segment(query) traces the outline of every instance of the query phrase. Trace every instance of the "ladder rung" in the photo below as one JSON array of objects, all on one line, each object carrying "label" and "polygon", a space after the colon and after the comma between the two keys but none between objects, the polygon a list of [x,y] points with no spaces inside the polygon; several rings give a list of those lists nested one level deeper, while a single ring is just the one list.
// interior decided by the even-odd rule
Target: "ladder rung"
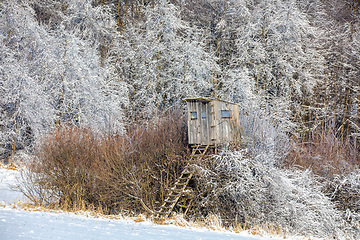
[{"label": "ladder rung", "polygon": [[173,203],[165,201],[163,205],[160,207],[163,209],[169,208],[173,205],[171,204]]},{"label": "ladder rung", "polygon": [[166,211],[164,210],[169,209],[173,207],[173,204],[172,204],[165,206],[166,205],[161,206],[161,210],[159,211]]},{"label": "ladder rung", "polygon": [[175,195],[176,194],[178,195],[183,192],[183,189],[181,188],[176,188],[176,191],[173,191]]},{"label": "ladder rung", "polygon": [[188,180],[193,176],[191,175],[190,175],[186,177],[182,177],[177,180],[179,181],[184,180]]},{"label": "ladder rung", "polygon": [[178,187],[178,191],[171,193],[169,193],[173,195],[171,196],[177,196],[183,193],[184,190],[179,188]]},{"label": "ladder rung", "polygon": [[194,195],[193,194],[184,192],[182,195],[184,196],[188,196],[189,197],[194,198]]},{"label": "ladder rung", "polygon": [[187,179],[182,180],[184,181],[179,180],[176,182],[174,183],[177,184],[185,184],[191,179],[189,178]]},{"label": "ladder rung", "polygon": [[[171,200],[171,196],[170,195],[164,199],[166,200],[164,201],[170,201]],[[179,195],[171,195],[177,197]]]},{"label": "ladder rung", "polygon": [[182,205],[181,204],[177,204],[178,207],[184,208],[188,208],[188,206]]},{"label": "ladder rung", "polygon": [[[182,204],[178,203],[179,199],[184,196],[193,200],[194,196],[190,193],[185,191],[186,188],[195,172],[195,169],[190,167],[186,167],[182,172],[180,176],[175,183],[173,187],[169,189],[169,193],[164,200],[163,204],[158,212],[154,212],[159,216],[163,216],[168,217],[171,213],[171,212],[177,204],[178,206],[186,209],[186,213],[189,209],[189,207]],[[190,157],[190,162],[192,158],[200,157],[204,156],[209,147],[204,145],[197,145],[193,147],[192,153]]]},{"label": "ladder rung", "polygon": [[204,147],[200,147],[196,149],[198,150],[205,150],[209,147],[205,146]]},{"label": "ladder rung", "polygon": [[184,181],[178,180],[174,183],[176,184],[174,185],[184,184],[188,184],[186,183],[190,180],[188,179],[186,180],[182,180]]},{"label": "ladder rung", "polygon": [[181,191],[183,190],[175,187],[174,187],[170,189],[172,190],[170,191],[177,192]]},{"label": "ladder rung", "polygon": [[183,172],[179,178],[185,178],[183,177],[187,178],[191,176],[193,176],[191,175],[195,172],[191,171],[189,171],[185,173]]},{"label": "ladder rung", "polygon": [[187,181],[191,179],[189,178],[180,178],[182,179],[178,179],[178,183],[181,182]]},{"label": "ladder rung", "polygon": [[183,208],[184,208],[188,209],[189,207],[189,205],[177,204],[176,206]]},{"label": "ladder rung", "polygon": [[175,185],[179,186],[183,186],[188,184],[186,183],[175,183]]},{"label": "ladder rung", "polygon": [[192,178],[193,174],[191,173],[187,174],[186,173],[184,177],[184,175],[177,179],[180,180],[187,180]]}]

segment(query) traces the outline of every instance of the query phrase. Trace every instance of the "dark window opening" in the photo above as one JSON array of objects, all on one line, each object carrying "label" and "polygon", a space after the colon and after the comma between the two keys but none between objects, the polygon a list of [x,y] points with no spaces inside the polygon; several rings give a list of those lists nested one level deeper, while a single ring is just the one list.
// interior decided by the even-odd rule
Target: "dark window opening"
[{"label": "dark window opening", "polygon": [[231,117],[230,112],[229,110],[221,110],[221,117],[224,118],[230,118]]},{"label": "dark window opening", "polygon": [[206,119],[206,112],[202,112],[202,119]]},{"label": "dark window opening", "polygon": [[191,119],[197,119],[197,112],[191,112]]}]

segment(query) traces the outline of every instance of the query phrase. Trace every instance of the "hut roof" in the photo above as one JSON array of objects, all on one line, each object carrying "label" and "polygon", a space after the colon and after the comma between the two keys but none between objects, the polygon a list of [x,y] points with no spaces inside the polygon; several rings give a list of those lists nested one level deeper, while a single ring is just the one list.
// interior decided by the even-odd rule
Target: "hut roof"
[{"label": "hut roof", "polygon": [[214,101],[218,101],[230,104],[238,105],[238,104],[228,101],[211,98],[201,97],[195,97],[193,98],[185,98],[181,100],[186,101],[200,101],[207,102]]}]

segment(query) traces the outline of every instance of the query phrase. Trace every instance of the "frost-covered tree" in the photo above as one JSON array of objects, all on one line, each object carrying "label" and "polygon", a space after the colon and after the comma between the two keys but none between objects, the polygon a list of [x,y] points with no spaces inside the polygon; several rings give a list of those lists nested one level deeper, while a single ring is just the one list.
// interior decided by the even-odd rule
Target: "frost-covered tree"
[{"label": "frost-covered tree", "polygon": [[296,120],[302,113],[301,105],[306,104],[307,97],[311,96],[313,89],[319,78],[317,74],[321,69],[323,62],[321,55],[316,51],[315,47],[312,43],[317,37],[318,31],[310,23],[306,15],[302,14],[296,1],[290,1],[270,0],[261,2],[253,1],[249,1],[246,5],[249,10],[243,16],[241,23],[237,28],[237,35],[238,39],[236,43],[237,53],[236,58],[240,65],[247,68],[258,96],[262,96],[262,101],[271,113],[274,113],[274,119],[281,121],[288,126],[288,131],[294,132],[294,127],[290,122]]},{"label": "frost-covered tree", "polygon": [[140,112],[147,114],[152,112],[153,108],[163,108],[174,105],[178,105],[183,97],[199,95],[208,95],[210,91],[210,83],[212,76],[212,72],[216,67],[215,61],[211,55],[206,52],[203,44],[200,38],[198,29],[190,27],[188,24],[180,19],[178,7],[165,1],[160,1],[154,6],[149,6],[144,10],[145,18],[144,23],[132,24],[128,24],[121,37],[121,44],[115,53],[118,63],[118,70],[121,74],[124,80],[127,81],[130,87],[130,105],[129,112],[134,115]]},{"label": "frost-covered tree", "polygon": [[[0,14],[0,48],[1,52],[0,83],[2,96],[1,103],[1,114],[2,136],[1,140],[2,152],[5,158],[14,154],[15,150],[24,149],[45,131],[60,123],[67,123],[91,127],[97,130],[121,130],[123,108],[127,101],[126,87],[117,78],[113,78],[113,71],[111,67],[104,67],[103,62],[108,61],[109,56],[102,56],[99,50],[104,44],[104,38],[110,39],[111,34],[112,19],[107,11],[92,7],[91,2],[87,2],[82,5],[77,1],[64,3],[67,8],[60,8],[56,24],[39,21],[39,10],[33,10],[37,2],[17,1],[2,1]],[[99,17],[106,20],[98,24],[95,20],[100,21]],[[85,21],[93,17],[91,21],[92,25]],[[76,15],[78,20],[73,20]]]},{"label": "frost-covered tree", "polygon": [[14,154],[16,150],[23,149],[29,146],[34,135],[38,135],[41,131],[52,125],[54,118],[54,111],[50,97],[51,86],[48,85],[47,78],[55,77],[58,69],[57,63],[52,53],[52,49],[57,41],[41,26],[39,26],[33,17],[33,12],[30,6],[20,1],[13,2],[5,1],[1,3],[0,18],[1,37],[0,44],[1,54],[0,58],[1,62],[0,67],[1,105],[1,136],[2,155],[6,158]]},{"label": "frost-covered tree", "polygon": [[322,53],[326,61],[324,73],[325,79],[317,89],[317,97],[315,100],[316,106],[322,110],[315,112],[323,122],[332,122],[340,129],[339,134],[343,136],[347,136],[358,133],[357,127],[359,123],[359,85],[359,51],[357,46],[358,42],[358,31],[354,31],[360,27],[359,3],[355,1],[343,1],[334,0],[330,1],[323,1],[323,5],[318,10],[323,13],[317,19],[318,26],[325,31],[321,43]]},{"label": "frost-covered tree", "polygon": [[[91,1],[78,1],[74,0],[63,3],[65,7],[62,10],[63,19],[56,30],[53,31],[57,36],[59,43],[59,56],[61,71],[54,98],[56,98],[58,103],[57,108],[57,122],[62,122],[73,123],[85,126],[89,126],[99,129],[120,128],[122,124],[122,107],[127,101],[126,89],[121,88],[123,85],[115,78],[110,65],[105,67],[104,63],[109,61],[107,54],[106,49],[111,43],[112,36],[116,34],[113,30],[115,23],[109,10],[106,6],[100,6],[94,7]],[[114,88],[118,87],[118,92],[114,92]]]},{"label": "frost-covered tree", "polygon": [[237,46],[237,42],[239,38],[237,31],[238,26],[245,24],[249,21],[250,14],[249,10],[244,1],[217,1],[216,4],[218,14],[214,21],[216,24],[214,27],[213,37],[215,38],[212,49],[217,57],[217,61],[221,69],[216,74],[215,78],[213,81],[213,96],[219,98],[237,103],[241,102],[245,104],[248,101],[254,101],[254,85],[248,68],[243,63],[242,56],[239,56]]}]

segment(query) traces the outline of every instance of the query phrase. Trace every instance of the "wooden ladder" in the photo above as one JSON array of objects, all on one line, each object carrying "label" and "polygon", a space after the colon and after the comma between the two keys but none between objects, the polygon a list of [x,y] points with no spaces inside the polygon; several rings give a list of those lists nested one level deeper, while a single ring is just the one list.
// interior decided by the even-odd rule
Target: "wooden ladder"
[{"label": "wooden ladder", "polygon": [[[158,212],[156,217],[159,218],[161,217],[168,218],[174,208],[177,204],[179,200],[182,196],[186,195],[191,198],[195,198],[190,193],[190,195],[185,192],[186,188],[195,172],[196,169],[190,165],[197,161],[195,160],[200,160],[203,158],[209,147],[209,145],[205,146],[201,145],[197,145],[192,149],[192,153],[189,160],[188,164],[181,173],[180,177],[177,180],[174,185],[170,190]],[[185,214],[189,211],[192,203],[192,199],[188,205],[178,205],[181,207],[186,209]]]}]

